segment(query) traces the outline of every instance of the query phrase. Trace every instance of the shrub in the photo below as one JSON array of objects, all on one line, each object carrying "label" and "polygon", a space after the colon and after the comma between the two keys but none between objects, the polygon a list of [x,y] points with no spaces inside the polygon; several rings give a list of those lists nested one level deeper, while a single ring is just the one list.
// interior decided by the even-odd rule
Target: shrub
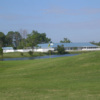
[{"label": "shrub", "polygon": [[22,51],[20,54],[22,57],[24,55]]},{"label": "shrub", "polygon": [[3,55],[3,50],[4,49],[0,48],[0,55]]},{"label": "shrub", "polygon": [[79,48],[75,47],[74,46],[73,50],[77,50]]},{"label": "shrub", "polygon": [[0,46],[0,54],[2,57],[3,60],[3,50]]},{"label": "shrub", "polygon": [[30,51],[28,52],[31,57],[33,55],[33,51]]},{"label": "shrub", "polygon": [[65,54],[65,49],[63,45],[59,46],[58,44],[57,48],[58,54]]},{"label": "shrub", "polygon": [[42,54],[43,53],[39,52],[39,56],[42,56]]},{"label": "shrub", "polygon": [[53,53],[52,49],[51,51],[50,49],[48,52],[48,55],[52,55]]},{"label": "shrub", "polygon": [[18,46],[17,49],[23,49],[23,46]]}]

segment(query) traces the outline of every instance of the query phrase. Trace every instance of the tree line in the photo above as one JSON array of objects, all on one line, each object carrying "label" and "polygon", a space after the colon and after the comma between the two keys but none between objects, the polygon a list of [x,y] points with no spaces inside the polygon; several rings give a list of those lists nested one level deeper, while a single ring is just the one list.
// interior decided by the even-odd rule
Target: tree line
[{"label": "tree line", "polygon": [[[20,32],[16,31],[15,32],[13,31],[9,31],[6,35],[2,32],[0,32],[0,47],[12,47],[16,49],[21,49],[29,47],[34,48],[32,47],[37,46],[37,44],[42,43],[47,43],[51,41],[51,39],[46,36],[46,33],[38,33],[40,32],[33,30],[29,35],[27,31],[28,30],[20,30]],[[64,38],[64,39],[59,42],[61,43],[70,43],[71,42],[68,38]]]},{"label": "tree line", "polygon": [[100,46],[100,42],[99,42],[98,42],[93,41],[89,43]]},{"label": "tree line", "polygon": [[22,49],[28,47],[32,47],[32,48],[38,44],[41,43],[47,43],[51,41],[51,39],[46,36],[46,33],[38,33],[40,32],[33,30],[29,35],[26,30],[21,30],[20,32],[16,31],[15,32],[13,31],[9,31],[6,35],[2,32],[0,32],[0,47],[12,47],[16,49]]}]

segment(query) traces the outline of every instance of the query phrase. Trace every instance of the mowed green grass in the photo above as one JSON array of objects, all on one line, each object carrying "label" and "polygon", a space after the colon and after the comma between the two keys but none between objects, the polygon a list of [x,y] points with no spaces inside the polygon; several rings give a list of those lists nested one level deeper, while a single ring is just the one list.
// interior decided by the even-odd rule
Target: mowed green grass
[{"label": "mowed green grass", "polygon": [[[13,58],[26,57],[30,57],[43,56],[47,54],[39,52],[34,52],[33,55],[29,55],[29,53],[28,52],[24,52],[22,57],[21,52],[12,52],[10,53],[4,53],[3,55],[3,58]],[[0,56],[1,59],[2,57],[2,56]]]},{"label": "mowed green grass", "polygon": [[0,64],[0,100],[100,100],[100,51],[96,52],[87,53],[71,57],[65,57],[49,59],[34,60],[16,61],[1,61]]}]

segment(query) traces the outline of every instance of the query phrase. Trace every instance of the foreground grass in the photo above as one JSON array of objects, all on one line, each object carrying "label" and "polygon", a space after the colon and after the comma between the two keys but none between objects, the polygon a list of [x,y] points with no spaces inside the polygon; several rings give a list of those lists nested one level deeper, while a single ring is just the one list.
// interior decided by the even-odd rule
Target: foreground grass
[{"label": "foreground grass", "polygon": [[0,100],[100,100],[100,52],[92,52],[90,53],[82,54],[77,56],[71,57],[65,57],[49,59],[34,60],[20,61],[1,61],[0,64]]}]

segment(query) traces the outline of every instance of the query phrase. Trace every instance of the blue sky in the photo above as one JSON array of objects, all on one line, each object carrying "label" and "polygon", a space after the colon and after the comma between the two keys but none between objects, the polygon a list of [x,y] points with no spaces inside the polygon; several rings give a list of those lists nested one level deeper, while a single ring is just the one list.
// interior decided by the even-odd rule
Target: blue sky
[{"label": "blue sky", "polygon": [[47,35],[47,37],[51,38],[53,42],[58,42],[64,38],[65,37],[69,38],[72,42],[87,42],[94,41],[99,42],[100,40],[100,0],[0,0],[0,31],[5,33],[6,35],[8,31],[20,31],[21,29],[24,30],[24,29],[28,31],[29,34],[30,32],[31,34],[32,30],[36,30],[41,33],[45,32]]}]

